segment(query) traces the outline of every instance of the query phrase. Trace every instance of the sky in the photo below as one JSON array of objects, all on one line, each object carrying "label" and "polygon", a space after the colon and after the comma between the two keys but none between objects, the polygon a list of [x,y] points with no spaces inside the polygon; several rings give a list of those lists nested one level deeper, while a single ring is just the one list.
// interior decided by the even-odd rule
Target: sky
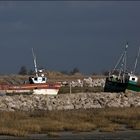
[{"label": "sky", "polygon": [[[101,73],[108,70],[113,69],[125,47],[127,41],[129,43],[128,52],[127,65],[128,69],[133,70],[135,60],[140,44],[140,1],[86,1],[51,1],[29,1],[10,1],[4,2],[0,1],[0,70],[0,74],[15,74],[19,72],[21,66],[25,66],[29,69],[34,69],[32,53],[30,48],[34,48],[35,54],[36,54],[38,67],[43,67],[48,70],[61,71],[70,71],[75,67],[79,69],[81,73],[88,74],[97,73]],[[140,72],[140,61],[139,59],[137,68],[136,72]]]}]

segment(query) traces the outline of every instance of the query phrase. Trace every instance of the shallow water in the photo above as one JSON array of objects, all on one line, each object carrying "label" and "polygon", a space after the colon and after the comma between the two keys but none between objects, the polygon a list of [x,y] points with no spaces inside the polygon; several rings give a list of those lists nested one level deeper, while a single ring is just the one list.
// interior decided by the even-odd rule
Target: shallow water
[{"label": "shallow water", "polygon": [[32,140],[139,140],[140,138],[140,130],[128,130],[126,131],[109,132],[99,132],[95,131],[91,132],[81,132],[77,133],[67,132],[61,132],[57,134],[60,136],[54,137],[48,137],[48,135],[46,134],[33,134],[25,137],[21,137],[5,136],[0,136],[0,139],[3,140],[10,140],[8,139],[17,140],[27,140],[25,139]]}]

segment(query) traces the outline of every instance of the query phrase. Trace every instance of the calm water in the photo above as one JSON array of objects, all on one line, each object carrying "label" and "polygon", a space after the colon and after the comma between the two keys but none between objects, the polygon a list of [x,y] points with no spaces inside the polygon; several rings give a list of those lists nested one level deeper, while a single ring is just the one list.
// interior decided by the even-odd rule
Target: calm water
[{"label": "calm water", "polygon": [[5,136],[0,136],[0,139],[3,140],[7,140],[11,139],[16,140],[23,140],[27,139],[32,140],[140,140],[140,130],[135,131],[127,130],[129,131],[125,131],[113,132],[114,133],[110,132],[87,132],[77,133],[65,132],[57,133],[60,135],[57,137],[48,137],[47,134],[34,134],[27,137],[21,137]]}]

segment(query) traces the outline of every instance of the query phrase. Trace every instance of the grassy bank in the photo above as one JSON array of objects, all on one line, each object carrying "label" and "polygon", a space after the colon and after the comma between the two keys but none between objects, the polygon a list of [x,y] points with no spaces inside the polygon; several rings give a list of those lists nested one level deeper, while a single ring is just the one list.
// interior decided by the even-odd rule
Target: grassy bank
[{"label": "grassy bank", "polygon": [[[85,92],[83,93],[92,92],[103,92],[104,91],[103,87],[72,87],[71,89],[71,93],[78,93]],[[68,86],[64,86],[66,87],[61,87],[58,94],[61,94],[70,93],[70,87]]]},{"label": "grassy bank", "polygon": [[100,131],[111,131],[122,130],[124,125],[129,129],[140,129],[140,107],[136,108],[115,108],[97,109],[81,110],[61,111],[43,112],[45,111],[27,112],[1,112],[0,115],[0,134],[3,135],[24,136],[28,134],[36,133],[40,133],[57,134],[54,132],[63,131],[75,131],[73,132],[82,131],[92,131],[97,129]]}]

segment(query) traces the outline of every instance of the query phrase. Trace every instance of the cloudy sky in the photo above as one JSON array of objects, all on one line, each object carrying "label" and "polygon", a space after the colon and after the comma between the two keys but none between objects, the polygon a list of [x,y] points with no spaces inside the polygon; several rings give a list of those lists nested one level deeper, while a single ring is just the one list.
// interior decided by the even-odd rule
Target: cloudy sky
[{"label": "cloudy sky", "polygon": [[[131,1],[118,2],[112,1],[108,2],[106,1],[102,2],[92,1],[86,2],[80,1],[76,2],[72,1],[66,2],[55,1],[51,2],[47,1],[39,2],[40,1],[22,2],[14,2],[10,1],[8,2],[0,2],[0,70],[0,74],[5,74],[18,73],[21,66],[25,65],[29,69],[33,69],[33,62],[31,48],[34,48],[37,58],[38,65],[49,70],[63,71],[65,70],[69,71],[76,67],[83,73],[100,73],[106,70],[109,70],[113,68],[121,54],[127,41],[129,43],[128,54],[128,59],[127,61],[129,69],[133,69],[135,58],[137,54],[138,48],[140,45],[140,2],[138,1],[133,2]],[[137,71],[140,71],[140,61],[139,59]]]}]

